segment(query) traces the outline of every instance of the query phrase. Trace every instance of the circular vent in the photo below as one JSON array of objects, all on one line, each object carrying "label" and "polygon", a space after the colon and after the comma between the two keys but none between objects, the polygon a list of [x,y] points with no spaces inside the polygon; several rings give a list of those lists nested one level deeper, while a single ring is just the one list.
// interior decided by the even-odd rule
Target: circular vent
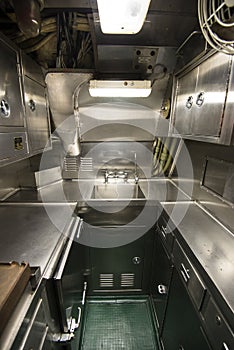
[{"label": "circular vent", "polygon": [[201,29],[205,38],[210,45],[215,49],[223,52],[229,54],[234,54],[234,0],[198,0],[198,15]]}]

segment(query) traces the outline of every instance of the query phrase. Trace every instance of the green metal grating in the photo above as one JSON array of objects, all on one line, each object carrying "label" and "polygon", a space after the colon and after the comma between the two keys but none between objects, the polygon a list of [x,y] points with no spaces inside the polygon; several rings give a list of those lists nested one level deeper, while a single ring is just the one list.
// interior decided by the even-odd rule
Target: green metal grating
[{"label": "green metal grating", "polygon": [[158,349],[153,325],[150,313],[151,312],[147,300],[119,300],[88,300],[86,306],[86,314],[84,322],[84,330],[80,350],[154,350]]}]

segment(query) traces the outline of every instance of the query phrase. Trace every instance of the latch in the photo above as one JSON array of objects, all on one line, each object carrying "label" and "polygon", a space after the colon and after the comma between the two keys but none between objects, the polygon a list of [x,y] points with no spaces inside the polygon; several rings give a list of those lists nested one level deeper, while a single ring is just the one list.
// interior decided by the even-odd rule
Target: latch
[{"label": "latch", "polygon": [[193,104],[193,96],[189,96],[187,99],[186,103],[186,107],[189,109],[191,109]]},{"label": "latch", "polygon": [[167,287],[164,285],[160,284],[159,286],[158,284],[158,293],[161,295],[166,295],[167,293]]},{"label": "latch", "polygon": [[32,99],[30,99],[28,103],[28,105],[31,111],[34,112],[36,109],[36,102]]},{"label": "latch", "polygon": [[0,108],[1,116],[5,118],[11,117],[10,116],[10,106],[8,102],[6,101],[8,100],[2,99],[0,103]]},{"label": "latch", "polygon": [[203,105],[204,101],[204,92],[200,92],[197,97],[196,104],[200,107]]},{"label": "latch", "polygon": [[68,332],[70,333],[74,333],[75,330],[79,327],[81,318],[81,309],[82,308],[78,307],[78,313],[77,322],[76,319],[71,316],[67,319],[68,328]]}]

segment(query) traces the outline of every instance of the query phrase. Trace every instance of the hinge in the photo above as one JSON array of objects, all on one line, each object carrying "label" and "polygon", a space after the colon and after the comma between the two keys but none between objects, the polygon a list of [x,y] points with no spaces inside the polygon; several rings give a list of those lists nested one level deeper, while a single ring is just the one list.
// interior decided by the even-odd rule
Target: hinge
[{"label": "hinge", "polygon": [[17,63],[16,65],[17,69],[17,73],[20,78],[22,75],[21,67],[20,63]]},{"label": "hinge", "polygon": [[[52,340],[55,342],[69,342],[74,336],[74,331],[79,327],[81,319],[81,309],[82,308],[78,307],[78,315],[77,320],[71,316],[68,319],[67,317],[68,331],[67,333],[57,333],[53,335]],[[67,311],[70,312],[71,308],[68,308]]]},{"label": "hinge", "polygon": [[71,340],[74,336],[74,334],[72,333],[55,333],[57,334],[53,334],[52,339],[53,342],[67,342]]}]

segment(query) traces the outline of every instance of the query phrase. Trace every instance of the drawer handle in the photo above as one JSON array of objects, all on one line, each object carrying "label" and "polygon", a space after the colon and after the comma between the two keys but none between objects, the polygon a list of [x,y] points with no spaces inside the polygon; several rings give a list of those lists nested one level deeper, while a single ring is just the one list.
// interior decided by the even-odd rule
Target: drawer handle
[{"label": "drawer handle", "polygon": [[191,96],[189,96],[186,102],[186,107],[189,109],[191,109],[193,104],[193,97]]},{"label": "drawer handle", "polygon": [[162,226],[161,228],[161,232],[164,238],[166,238],[167,231],[167,227]]},{"label": "drawer handle", "polygon": [[222,346],[222,350],[229,350],[229,348],[225,342],[223,342]]},{"label": "drawer handle", "polygon": [[189,273],[189,269],[186,269],[186,268],[182,262],[181,265],[180,271],[183,278],[186,283],[189,281],[190,277]]},{"label": "drawer handle", "polygon": [[197,98],[196,102],[197,106],[201,107],[203,105],[204,101],[204,92],[200,92],[197,97]]}]

